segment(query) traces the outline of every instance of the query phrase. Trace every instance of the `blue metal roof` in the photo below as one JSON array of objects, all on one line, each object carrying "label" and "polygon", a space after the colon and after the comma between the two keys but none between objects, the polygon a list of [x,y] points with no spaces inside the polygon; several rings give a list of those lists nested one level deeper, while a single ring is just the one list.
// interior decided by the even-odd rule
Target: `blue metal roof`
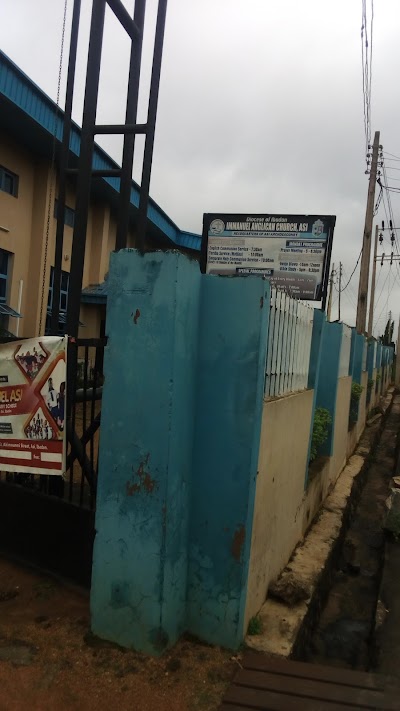
[{"label": "blue metal roof", "polygon": [[108,283],[106,279],[105,281],[100,284],[90,285],[82,290],[81,295],[81,302],[91,304],[105,304],[107,299],[108,287]]},{"label": "blue metal roof", "polygon": [[[62,141],[63,121],[63,111],[23,72],[0,49],[0,101],[3,96],[10,104],[32,120],[35,128],[47,133],[51,138],[55,135],[58,141]],[[201,236],[180,230],[162,209],[150,198],[148,213],[149,220],[168,240],[181,247],[198,251],[201,247]],[[95,169],[113,169],[119,167],[101,147],[95,144],[93,163]],[[74,156],[79,157],[81,130],[75,122],[72,128],[70,140],[70,151]],[[131,203],[137,209],[139,202],[139,186],[132,180]],[[103,178],[102,180],[117,193],[119,192],[119,178]]]}]

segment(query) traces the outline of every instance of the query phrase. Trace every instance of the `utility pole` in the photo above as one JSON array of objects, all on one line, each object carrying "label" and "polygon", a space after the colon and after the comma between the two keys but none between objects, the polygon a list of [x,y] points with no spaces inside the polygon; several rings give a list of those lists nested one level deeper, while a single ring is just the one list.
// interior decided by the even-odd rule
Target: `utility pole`
[{"label": "utility pole", "polygon": [[400,384],[400,318],[399,316],[398,334],[396,352],[396,356],[395,377],[395,385],[398,387]]},{"label": "utility pole", "polygon": [[368,192],[363,242],[358,294],[356,328],[358,333],[364,334],[366,329],[367,300],[368,294],[369,268],[370,261],[371,241],[372,228],[375,197],[375,192],[380,134],[379,132],[375,132],[372,155]]},{"label": "utility pole", "polygon": [[369,309],[368,331],[367,333],[368,337],[372,337],[373,326],[374,306],[375,291],[376,273],[377,252],[378,238],[378,225],[376,225],[375,232],[374,254],[373,261],[373,265],[371,285],[371,291]]},{"label": "utility pole", "polygon": [[334,267],[336,266],[333,263],[329,281],[329,292],[327,310],[327,320],[329,323],[331,319],[332,299],[333,283],[333,279],[335,271]]},{"label": "utility pole", "polygon": [[341,293],[342,273],[342,264],[340,261],[339,269],[339,273],[338,284],[339,288],[338,301],[338,319],[340,322],[341,318]]}]

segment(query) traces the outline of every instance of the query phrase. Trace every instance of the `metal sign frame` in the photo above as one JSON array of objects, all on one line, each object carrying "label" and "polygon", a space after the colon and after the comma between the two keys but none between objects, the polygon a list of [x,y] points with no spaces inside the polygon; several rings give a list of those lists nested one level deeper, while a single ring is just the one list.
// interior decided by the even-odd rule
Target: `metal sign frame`
[{"label": "metal sign frame", "polygon": [[[230,222],[243,224],[247,222],[250,217],[256,221],[277,216],[281,220],[285,220],[297,223],[309,223],[313,221],[322,220],[326,229],[326,239],[321,274],[321,284],[317,298],[301,297],[305,300],[314,301],[322,301],[322,308],[325,309],[326,303],[331,257],[333,234],[336,221],[336,216],[330,215],[307,215],[272,213],[248,213],[244,214],[232,213],[219,213],[205,213],[203,216],[203,225],[201,255],[201,270],[203,274],[207,272],[209,237],[209,230],[211,223],[215,220],[221,220],[225,224]],[[296,232],[296,236],[292,239],[302,239],[302,232]],[[282,229],[282,237],[286,234]],[[269,278],[264,273],[264,278]]]}]

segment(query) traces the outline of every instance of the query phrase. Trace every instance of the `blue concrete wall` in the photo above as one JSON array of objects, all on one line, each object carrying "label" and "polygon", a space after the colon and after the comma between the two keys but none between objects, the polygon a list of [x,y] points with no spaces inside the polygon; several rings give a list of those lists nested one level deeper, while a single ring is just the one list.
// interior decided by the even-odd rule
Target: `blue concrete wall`
[{"label": "blue concrete wall", "polygon": [[371,380],[373,376],[373,371],[375,367],[376,353],[376,340],[368,341],[367,358],[367,363],[368,379]]},{"label": "blue concrete wall", "polygon": [[311,452],[314,419],[317,404],[318,384],[320,376],[323,347],[322,348],[325,328],[327,327],[326,314],[324,311],[315,309],[314,312],[312,338],[310,356],[308,383],[308,388],[314,390],[312,410],[311,424],[308,449],[305,478],[305,488],[307,487],[309,475],[309,464]]},{"label": "blue concrete wall", "polygon": [[356,342],[357,332],[355,328],[352,328],[351,339],[350,359],[349,360],[349,375],[353,377],[354,363],[355,356]]},{"label": "blue concrete wall", "polygon": [[105,380],[102,410],[102,427],[91,598],[92,630],[99,636],[151,654],[159,654],[174,643],[186,629],[205,640],[235,648],[242,642],[253,512],[261,423],[269,309],[269,283],[259,278],[247,277],[235,279],[201,275],[197,263],[178,253],[153,253],[141,256],[134,250],[124,250],[111,257],[106,331],[109,339],[105,355]]},{"label": "blue concrete wall", "polygon": [[100,458],[91,602],[92,628],[98,636],[150,653],[159,653],[177,639],[185,627],[185,614],[189,489],[192,461],[193,419],[191,415],[195,406],[197,331],[200,285],[199,265],[176,253],[153,253],[142,257],[132,249],[111,255],[107,325],[109,340],[105,355],[105,383],[102,410],[102,431],[100,445]]},{"label": "blue concrete wall", "polygon": [[331,414],[332,418],[332,422],[327,440],[321,448],[320,455],[332,456],[333,452],[334,434],[334,429],[339,372],[341,348],[343,332],[343,323],[334,323],[326,323],[323,333],[321,348],[321,367],[317,385],[316,406],[327,409]]},{"label": "blue concrete wall", "polygon": [[365,337],[361,334],[357,334],[355,327],[352,330],[352,346],[351,350],[349,374],[352,375],[353,381],[361,385],[361,378],[363,370],[363,357],[364,351]]},{"label": "blue concrete wall", "polygon": [[190,632],[208,641],[234,648],[242,642],[245,633],[244,622],[248,570],[261,424],[269,310],[269,283],[257,278],[234,279],[205,276],[202,280],[196,414],[191,501],[187,615],[187,627]]}]

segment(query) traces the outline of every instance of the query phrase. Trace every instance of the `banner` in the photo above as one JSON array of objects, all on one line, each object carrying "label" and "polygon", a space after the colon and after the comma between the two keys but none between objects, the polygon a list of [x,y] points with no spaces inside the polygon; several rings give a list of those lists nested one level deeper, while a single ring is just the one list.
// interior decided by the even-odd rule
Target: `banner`
[{"label": "banner", "polygon": [[203,219],[202,268],[205,273],[224,275],[258,275],[266,277],[273,285],[282,289],[294,298],[318,301],[325,298],[328,282],[330,255],[334,227],[336,218],[332,216],[318,215],[288,215],[204,214]]},{"label": "banner", "polygon": [[61,475],[65,472],[66,446],[64,421],[66,400],[66,358],[67,338],[49,336],[4,344],[0,345],[0,469],[4,471],[51,475]]}]

